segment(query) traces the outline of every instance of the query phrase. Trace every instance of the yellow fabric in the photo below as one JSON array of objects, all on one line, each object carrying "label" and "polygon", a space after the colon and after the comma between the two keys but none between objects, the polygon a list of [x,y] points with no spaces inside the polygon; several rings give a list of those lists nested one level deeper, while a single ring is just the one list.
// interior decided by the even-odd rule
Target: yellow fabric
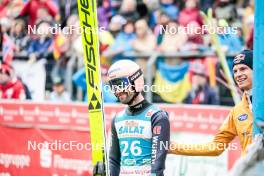
[{"label": "yellow fabric", "polygon": [[61,35],[58,35],[55,39],[54,43],[54,47],[53,54],[55,60],[58,60],[59,59],[61,55],[61,51],[60,48],[64,45],[66,40],[65,36]]},{"label": "yellow fabric", "polygon": [[108,45],[112,45],[114,42],[114,38],[110,32],[106,31],[101,31],[99,34],[99,39],[102,44]]},{"label": "yellow fabric", "polygon": [[[102,31],[99,34],[99,40],[102,44],[111,46],[114,42],[114,38],[112,34],[108,31],[104,31],[106,30]],[[105,65],[110,66],[111,64],[111,59],[108,58],[103,56],[102,54],[100,57],[101,65]]]},{"label": "yellow fabric", "polygon": [[175,103],[179,103],[183,101],[186,97],[191,89],[190,76],[188,73],[184,76],[183,80],[181,80],[176,83],[172,83],[164,79],[158,71],[155,78],[154,86],[155,85],[157,89],[157,91],[156,93],[161,96],[162,99],[168,102]]},{"label": "yellow fabric", "polygon": [[206,58],[206,62],[205,62],[208,69],[209,82],[211,87],[216,87],[216,61],[217,63],[216,58],[208,58],[210,57]]},{"label": "yellow fabric", "polygon": [[[250,111],[248,102],[245,94],[244,94],[241,102],[234,107],[230,112],[227,118],[223,124],[220,128],[218,133],[214,137],[213,141],[206,144],[177,144],[172,142],[170,152],[174,154],[194,156],[216,156],[221,154],[224,150],[229,143],[238,135],[242,149],[242,155],[245,155],[246,153],[247,146],[252,143],[253,116],[251,111]],[[240,116],[245,114],[249,117],[245,120],[241,121],[238,119]]]},{"label": "yellow fabric", "polygon": [[250,7],[248,7],[245,9],[242,21],[243,21],[243,25],[242,29],[243,27],[244,36],[247,37],[248,37],[250,30],[250,28],[248,24],[247,25],[247,20],[252,17],[254,16],[254,7],[248,6]]}]

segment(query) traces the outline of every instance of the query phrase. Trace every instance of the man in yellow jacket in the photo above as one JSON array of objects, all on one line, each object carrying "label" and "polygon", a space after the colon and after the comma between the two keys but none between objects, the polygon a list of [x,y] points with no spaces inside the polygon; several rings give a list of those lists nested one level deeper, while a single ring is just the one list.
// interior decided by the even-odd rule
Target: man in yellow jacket
[{"label": "man in yellow jacket", "polygon": [[249,50],[244,50],[238,55],[234,58],[233,63],[233,70],[235,81],[241,90],[245,91],[244,92],[242,99],[230,112],[228,116],[223,124],[220,128],[218,133],[214,137],[213,141],[206,144],[179,144],[175,142],[171,142],[170,147],[169,153],[173,154],[195,156],[218,156],[227,148],[229,143],[238,135],[241,145],[242,149],[242,155],[246,154],[246,150],[248,145],[252,143],[253,124],[252,103],[252,96],[253,64],[253,51]]}]

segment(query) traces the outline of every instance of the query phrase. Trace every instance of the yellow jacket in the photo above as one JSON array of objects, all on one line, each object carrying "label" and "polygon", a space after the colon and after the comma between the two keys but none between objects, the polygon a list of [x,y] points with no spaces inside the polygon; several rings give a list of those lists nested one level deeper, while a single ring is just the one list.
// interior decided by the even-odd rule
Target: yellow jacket
[{"label": "yellow jacket", "polygon": [[212,142],[205,144],[183,144],[171,143],[170,149],[170,153],[182,155],[197,156],[216,156],[221,154],[232,140],[238,135],[242,149],[242,155],[246,154],[246,150],[248,145],[252,143],[253,116],[248,103],[246,94],[244,93],[243,98],[242,96],[242,101],[233,108],[232,109],[229,114],[222,126],[220,127],[219,131],[215,136]]}]

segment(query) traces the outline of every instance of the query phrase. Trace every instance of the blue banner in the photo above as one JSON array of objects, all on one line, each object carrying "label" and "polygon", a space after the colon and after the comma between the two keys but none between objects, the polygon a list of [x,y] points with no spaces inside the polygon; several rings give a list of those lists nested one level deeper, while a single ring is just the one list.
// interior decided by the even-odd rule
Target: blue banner
[{"label": "blue banner", "polygon": [[254,130],[253,128],[254,135],[264,132],[256,125],[259,121],[260,122],[264,123],[264,86],[263,82],[264,74],[263,70],[264,66],[264,49],[263,45],[264,35],[264,10],[263,12],[264,6],[264,1],[262,0],[255,0],[255,14],[254,35],[254,53],[253,68],[254,66],[253,75],[253,112],[255,120],[254,121]]}]

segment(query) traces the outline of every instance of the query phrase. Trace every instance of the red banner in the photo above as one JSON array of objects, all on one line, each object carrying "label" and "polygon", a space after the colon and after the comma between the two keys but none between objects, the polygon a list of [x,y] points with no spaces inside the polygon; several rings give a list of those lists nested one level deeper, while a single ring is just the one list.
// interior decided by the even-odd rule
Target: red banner
[{"label": "red banner", "polygon": [[[2,101],[0,105],[0,136],[1,140],[0,147],[0,174],[13,175],[32,175],[45,176],[49,175],[54,176],[65,175],[91,175],[92,166],[91,163],[91,148],[96,147],[89,143],[89,122],[86,104],[68,104],[38,103],[26,102]],[[171,125],[171,130],[176,133],[184,131],[207,134],[215,134],[229,112],[229,108],[225,108],[217,106],[162,105],[158,105],[162,108],[166,110],[169,114]],[[112,119],[116,113],[125,107],[117,104],[105,105],[105,114],[107,129],[109,129]],[[229,169],[240,154],[240,151],[232,151],[229,155]]]}]

